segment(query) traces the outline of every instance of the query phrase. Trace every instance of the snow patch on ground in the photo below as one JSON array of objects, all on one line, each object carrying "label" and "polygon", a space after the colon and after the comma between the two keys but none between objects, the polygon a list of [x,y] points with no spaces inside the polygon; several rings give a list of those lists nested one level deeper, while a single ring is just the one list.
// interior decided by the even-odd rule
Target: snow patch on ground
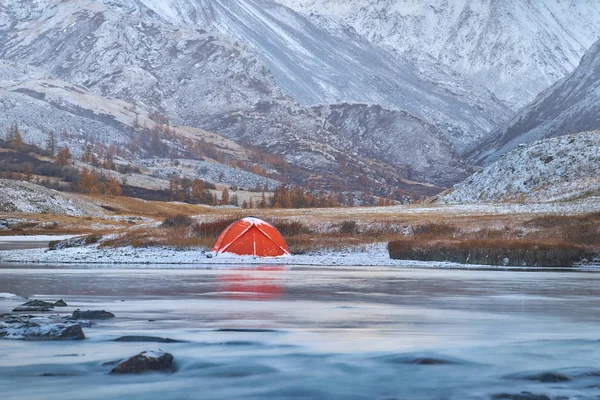
[{"label": "snow patch on ground", "polygon": [[38,213],[61,214],[73,216],[103,216],[104,214],[101,208],[94,204],[73,196],[50,189],[28,182],[3,179],[0,179],[0,211],[14,213]]},{"label": "snow patch on ground", "polygon": [[389,258],[386,243],[378,243],[355,249],[350,248],[343,250],[317,251],[305,254],[280,257],[264,258],[249,256],[219,256],[208,258],[205,252],[199,249],[181,250],[165,247],[141,248],[126,247],[110,249],[91,246],[50,251],[43,249],[25,250],[15,250],[0,252],[0,264],[57,264],[84,266],[94,268],[100,268],[124,266],[128,268],[193,268],[229,265],[233,266],[282,265],[327,267],[338,266],[378,266],[432,268],[464,268],[473,269],[482,268],[487,269],[495,267],[486,266],[468,265],[449,262],[431,262],[408,260],[393,260]]}]

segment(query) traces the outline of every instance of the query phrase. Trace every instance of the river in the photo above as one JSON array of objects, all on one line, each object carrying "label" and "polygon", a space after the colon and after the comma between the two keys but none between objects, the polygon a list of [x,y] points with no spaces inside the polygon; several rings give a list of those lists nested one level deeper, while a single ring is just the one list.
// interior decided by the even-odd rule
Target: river
[{"label": "river", "polygon": [[[600,397],[600,274],[590,272],[492,271],[446,270],[375,267],[222,267],[207,269],[106,269],[30,267],[23,266],[0,267],[0,291],[40,299],[63,299],[71,306],[63,311],[104,309],[118,316],[84,329],[87,338],[83,341],[43,342],[0,340],[0,399],[142,399],[149,400],[188,399],[489,399],[529,392],[543,398],[591,399]],[[153,373],[134,376],[107,375],[111,367],[103,364],[122,359],[154,347],[173,353],[178,371],[172,374]],[[182,343],[126,343],[113,340],[124,335],[150,335],[186,341]],[[0,314],[11,310],[23,300],[0,298]]]}]

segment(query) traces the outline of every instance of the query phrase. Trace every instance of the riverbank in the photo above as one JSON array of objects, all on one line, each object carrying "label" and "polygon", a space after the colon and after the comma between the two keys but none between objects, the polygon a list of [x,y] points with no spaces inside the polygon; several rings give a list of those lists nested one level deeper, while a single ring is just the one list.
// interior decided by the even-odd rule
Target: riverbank
[{"label": "riverbank", "polygon": [[[389,267],[441,269],[490,270],[562,270],[565,268],[523,267],[479,265],[468,265],[454,262],[438,261],[396,260],[390,258],[387,249],[387,243],[378,243],[354,248],[315,251],[303,254],[272,258],[264,258],[223,255],[211,257],[203,250],[184,250],[167,247],[129,247],[107,248],[96,245],[55,250],[51,251],[44,248],[21,250],[0,251],[0,268],[13,266],[18,264],[32,266],[42,266],[46,265],[94,268],[163,268],[167,269],[178,268],[208,268],[222,266],[304,266],[327,267]],[[577,264],[573,269],[582,269],[587,271],[600,270],[600,262],[591,262],[584,264]]]}]

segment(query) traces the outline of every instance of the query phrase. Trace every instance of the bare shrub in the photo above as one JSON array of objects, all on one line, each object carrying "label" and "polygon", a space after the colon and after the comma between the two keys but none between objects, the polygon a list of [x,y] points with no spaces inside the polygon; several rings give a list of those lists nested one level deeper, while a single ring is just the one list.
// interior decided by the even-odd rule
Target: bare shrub
[{"label": "bare shrub", "polygon": [[237,218],[223,218],[218,220],[210,221],[206,222],[196,223],[191,226],[191,231],[194,236],[201,238],[217,238],[221,233],[224,230],[231,224],[237,220]]},{"label": "bare shrub", "polygon": [[182,214],[175,215],[169,216],[162,222],[161,227],[166,228],[191,227],[193,223],[194,225],[194,220],[190,217],[186,215]]},{"label": "bare shrub", "polygon": [[305,224],[299,221],[277,220],[272,223],[282,235],[288,237],[312,233],[309,227]]},{"label": "bare shrub", "polygon": [[388,251],[392,259],[399,259],[429,261],[447,261],[468,264],[506,266],[570,267],[586,258],[593,258],[592,254],[580,246],[561,243],[550,243],[521,240],[477,240],[443,241],[434,242],[408,239],[393,241],[388,244]]},{"label": "bare shrub", "polygon": [[434,237],[453,236],[454,234],[459,232],[459,228],[451,225],[439,223],[425,223],[427,224],[418,225],[413,228],[413,235],[418,236],[429,236]]},{"label": "bare shrub", "polygon": [[339,232],[342,234],[354,234],[358,233],[358,225],[356,221],[352,220],[346,220],[341,223],[339,228]]}]

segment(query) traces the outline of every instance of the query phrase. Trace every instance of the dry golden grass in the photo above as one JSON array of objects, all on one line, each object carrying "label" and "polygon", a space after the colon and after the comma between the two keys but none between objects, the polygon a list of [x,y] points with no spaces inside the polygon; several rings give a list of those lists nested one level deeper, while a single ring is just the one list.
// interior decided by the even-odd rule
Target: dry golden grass
[{"label": "dry golden grass", "polygon": [[128,228],[132,225],[123,221],[118,221],[89,217],[78,217],[62,215],[46,214],[34,214],[12,213],[10,214],[0,214],[0,219],[16,218],[26,220],[27,222],[16,225],[6,230],[0,230],[0,236],[15,235],[60,235],[71,234],[75,235],[93,233],[105,234]]},{"label": "dry golden grass", "polygon": [[[309,209],[256,209],[246,210],[177,203],[154,202],[124,197],[98,196],[82,196],[103,207],[109,219],[85,218],[43,214],[9,214],[2,216],[22,218],[35,222],[4,231],[0,234],[103,234],[116,233],[116,238],[105,242],[103,246],[161,246],[210,248],[218,235],[231,221],[247,216],[255,216],[273,223],[284,235],[292,252],[299,253],[317,250],[353,248],[379,242],[403,241],[423,248],[426,244],[449,245],[458,248],[484,246],[491,249],[494,243],[504,248],[518,248],[526,243],[532,243],[536,246],[550,246],[555,249],[582,249],[586,251],[600,251],[600,212],[571,216],[544,214],[510,213],[500,214],[453,211],[452,207],[426,206],[412,206],[397,208]],[[111,220],[111,216],[140,216],[159,222],[172,215],[194,216],[196,222],[191,226],[166,229],[148,223],[136,224]]]}]

